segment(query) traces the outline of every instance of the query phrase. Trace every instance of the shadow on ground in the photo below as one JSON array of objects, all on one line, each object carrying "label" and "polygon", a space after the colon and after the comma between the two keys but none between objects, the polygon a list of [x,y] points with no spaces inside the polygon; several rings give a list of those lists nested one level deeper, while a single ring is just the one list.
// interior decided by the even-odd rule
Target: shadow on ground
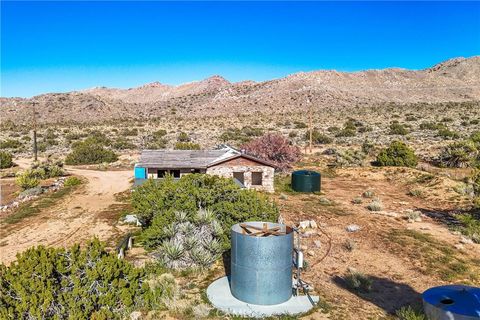
[{"label": "shadow on ground", "polygon": [[389,279],[374,276],[370,276],[372,283],[372,290],[369,292],[359,292],[348,288],[343,278],[337,276],[333,278],[333,282],[337,285],[353,293],[364,300],[372,303],[381,308],[389,314],[394,314],[396,310],[408,304],[411,305],[419,305],[422,303],[421,294],[407,284],[396,282]]}]

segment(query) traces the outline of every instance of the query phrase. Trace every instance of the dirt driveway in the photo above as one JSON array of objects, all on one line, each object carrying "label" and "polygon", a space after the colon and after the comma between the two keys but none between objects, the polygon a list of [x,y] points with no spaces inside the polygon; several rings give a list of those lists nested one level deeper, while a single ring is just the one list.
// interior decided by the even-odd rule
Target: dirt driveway
[{"label": "dirt driveway", "polygon": [[102,171],[82,169],[67,167],[68,172],[85,178],[86,183],[73,193],[69,195],[58,204],[48,208],[38,214],[24,219],[17,223],[10,225],[2,225],[0,233],[0,262],[9,263],[14,260],[17,253],[23,251],[32,246],[40,245],[68,246],[76,242],[81,242],[96,236],[101,240],[107,240],[123,233],[126,226],[118,225],[116,219],[114,220],[105,213],[111,206],[120,204],[114,195],[129,189],[131,185],[130,181],[133,176],[132,171]]}]

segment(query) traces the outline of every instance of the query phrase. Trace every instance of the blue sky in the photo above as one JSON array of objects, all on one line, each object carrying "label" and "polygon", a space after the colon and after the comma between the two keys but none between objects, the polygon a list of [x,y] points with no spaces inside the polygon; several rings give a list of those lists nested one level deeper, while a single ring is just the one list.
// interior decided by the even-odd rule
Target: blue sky
[{"label": "blue sky", "polygon": [[459,56],[467,57],[480,54],[480,2],[472,2],[125,2],[1,2],[1,96],[18,96],[27,97],[46,92],[60,92],[100,86],[128,88],[154,81],[170,84],[177,84],[201,79],[217,73],[232,81],[251,79],[258,81],[281,77],[294,72],[327,69],[351,71],[373,68],[398,67],[417,69],[425,68],[444,60]]}]

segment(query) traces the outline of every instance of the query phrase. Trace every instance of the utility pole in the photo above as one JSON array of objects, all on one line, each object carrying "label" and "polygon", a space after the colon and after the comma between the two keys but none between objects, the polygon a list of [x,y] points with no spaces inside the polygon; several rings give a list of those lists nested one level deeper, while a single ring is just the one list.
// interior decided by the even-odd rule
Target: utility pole
[{"label": "utility pole", "polygon": [[308,111],[309,119],[309,151],[311,155],[312,153],[312,146],[313,142],[312,129],[313,131],[312,124],[312,105],[308,94],[307,96]]},{"label": "utility pole", "polygon": [[38,154],[37,156],[38,151],[37,144],[37,128],[36,109],[36,102],[34,101],[32,102],[33,116],[33,147],[34,161],[36,162],[38,159]]}]

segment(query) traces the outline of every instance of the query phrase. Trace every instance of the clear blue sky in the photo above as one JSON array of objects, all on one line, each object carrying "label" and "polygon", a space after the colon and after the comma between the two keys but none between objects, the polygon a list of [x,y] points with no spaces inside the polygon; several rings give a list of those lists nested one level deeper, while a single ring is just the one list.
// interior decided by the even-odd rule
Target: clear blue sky
[{"label": "clear blue sky", "polygon": [[201,79],[214,74],[222,75],[231,81],[268,79],[281,77],[294,72],[327,69],[351,71],[372,68],[399,67],[415,69],[425,68],[444,60],[459,56],[467,57],[480,54],[480,2],[279,2],[9,2],[1,1],[1,96],[19,96],[26,97],[47,92],[60,92],[102,86],[127,88],[154,81],[170,84],[177,84]]}]

